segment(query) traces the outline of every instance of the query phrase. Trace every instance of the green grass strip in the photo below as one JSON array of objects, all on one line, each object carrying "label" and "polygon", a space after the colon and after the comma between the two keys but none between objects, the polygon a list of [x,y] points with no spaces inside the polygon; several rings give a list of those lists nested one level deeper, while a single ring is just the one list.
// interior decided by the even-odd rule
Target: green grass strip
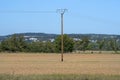
[{"label": "green grass strip", "polygon": [[59,74],[45,75],[16,75],[4,74],[0,74],[0,80],[120,80],[120,75],[87,75],[81,74],[82,75],[71,74],[67,74],[69,75],[65,74],[67,75]]}]

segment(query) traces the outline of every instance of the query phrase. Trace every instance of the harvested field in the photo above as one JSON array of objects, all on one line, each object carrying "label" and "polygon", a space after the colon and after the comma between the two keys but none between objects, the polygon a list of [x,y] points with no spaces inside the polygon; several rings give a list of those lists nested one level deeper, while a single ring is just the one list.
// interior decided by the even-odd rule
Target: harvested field
[{"label": "harvested field", "polygon": [[116,75],[120,75],[120,55],[118,54],[64,54],[64,62],[61,62],[60,59],[60,54],[29,54],[19,53],[13,54],[3,53],[5,54],[0,54],[0,74],[6,73],[9,74],[42,74],[95,74]]}]

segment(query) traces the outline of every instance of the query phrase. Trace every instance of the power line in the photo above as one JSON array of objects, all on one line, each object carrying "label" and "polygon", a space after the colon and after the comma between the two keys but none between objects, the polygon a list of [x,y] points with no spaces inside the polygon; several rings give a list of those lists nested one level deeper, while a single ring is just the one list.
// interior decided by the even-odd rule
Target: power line
[{"label": "power line", "polygon": [[0,11],[0,13],[56,13],[56,11]]}]

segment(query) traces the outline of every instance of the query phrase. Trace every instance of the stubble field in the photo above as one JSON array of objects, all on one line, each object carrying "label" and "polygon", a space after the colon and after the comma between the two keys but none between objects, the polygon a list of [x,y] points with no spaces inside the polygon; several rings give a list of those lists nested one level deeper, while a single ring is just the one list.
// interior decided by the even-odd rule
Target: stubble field
[{"label": "stubble field", "polygon": [[4,53],[2,54],[1,52],[0,57],[0,74],[22,74],[26,75],[37,74],[97,74],[114,75],[120,75],[120,55],[118,54],[64,54],[64,62],[61,62],[60,59],[60,54],[30,54],[20,53],[12,54]]}]

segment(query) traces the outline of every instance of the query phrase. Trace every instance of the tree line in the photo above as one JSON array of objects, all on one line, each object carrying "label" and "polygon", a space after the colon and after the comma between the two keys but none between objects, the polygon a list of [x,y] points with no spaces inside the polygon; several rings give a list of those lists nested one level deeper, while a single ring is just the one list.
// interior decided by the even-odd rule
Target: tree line
[{"label": "tree line", "polygon": [[[0,52],[32,52],[47,53],[60,53],[61,51],[61,37],[59,34],[58,38],[57,36],[53,42],[47,41],[45,42],[41,41],[33,42],[29,42],[25,41],[24,36],[20,35],[14,35],[6,39],[1,42],[0,43]],[[120,49],[120,43],[117,39],[113,38],[105,40],[107,39],[104,39],[95,41],[91,41],[87,36],[82,38],[79,40],[72,40],[74,39],[68,36],[69,35],[65,35],[63,36],[64,40],[64,52],[66,53],[76,51],[83,51],[85,52],[87,50],[91,50],[91,53],[93,53],[93,51],[97,51],[95,50],[99,51],[100,54],[101,52],[101,51],[105,50],[106,51],[115,51],[116,54]]]}]

